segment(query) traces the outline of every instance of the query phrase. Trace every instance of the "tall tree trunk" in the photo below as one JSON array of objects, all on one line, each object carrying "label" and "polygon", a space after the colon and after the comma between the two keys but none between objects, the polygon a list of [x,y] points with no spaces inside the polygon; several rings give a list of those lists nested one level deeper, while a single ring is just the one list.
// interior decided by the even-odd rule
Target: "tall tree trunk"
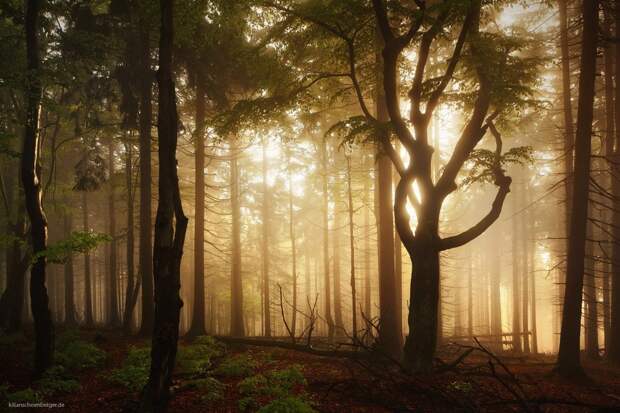
[{"label": "tall tree trunk", "polygon": [[289,168],[288,174],[289,196],[289,234],[291,243],[292,263],[292,300],[293,302],[291,327],[291,332],[294,338],[296,331],[297,309],[297,286],[298,282],[297,267],[297,260],[295,226],[293,199],[293,186],[290,159],[290,155],[288,160]]},{"label": "tall tree trunk", "polygon": [[151,352],[151,363],[148,381],[143,392],[140,409],[144,412],[167,412],[170,395],[170,387],[176,359],[179,329],[180,311],[183,304],[179,294],[180,286],[180,268],[188,220],[184,215],[179,187],[176,156],[178,120],[175,88],[172,69],[173,39],[173,8],[174,0],[161,0],[161,26],[158,79],[159,87],[158,136],[159,181],[158,202],[154,242],[154,272],[155,312]]},{"label": "tall tree trunk", "polygon": [[[594,247],[591,241],[586,241],[585,256],[584,287],[584,292],[585,312],[584,316],[585,336],[585,350],[588,357],[595,360],[599,356],[598,329],[598,316],[596,284],[594,251]],[[588,222],[587,229],[587,238],[591,239],[595,238],[592,224]]]},{"label": "tall tree trunk", "polygon": [[[394,231],[394,253],[395,251],[394,268],[395,294],[395,324],[400,326],[402,335],[402,261],[402,243],[398,231]],[[398,172],[394,170],[394,187],[397,185],[399,178]],[[438,328],[439,333],[441,336],[441,328]],[[441,317],[439,317],[439,323],[441,323]]]},{"label": "tall tree trunk", "polygon": [[[604,53],[604,79],[605,101],[605,122],[604,155],[607,160],[606,166],[609,171],[609,177],[605,183],[607,188],[613,189],[614,176],[619,176],[613,174],[614,168],[613,158],[614,154],[615,127],[614,116],[614,48],[612,42],[605,42]],[[612,236],[608,237],[610,243],[610,248],[605,251],[605,256],[609,258],[609,261],[603,264],[602,286],[603,300],[603,312],[604,346],[606,353],[609,354],[611,330],[611,309],[610,284],[611,278],[610,273],[612,268],[613,252],[616,238]],[[604,14],[604,34],[610,38],[612,35],[612,29],[614,17],[612,8],[608,6],[603,8]],[[601,217],[603,222],[611,223],[616,209],[601,211]],[[614,234],[614,226],[608,225],[605,231],[609,234]]]},{"label": "tall tree trunk", "polygon": [[580,333],[586,230],[588,214],[588,205],[592,127],[597,48],[598,12],[598,0],[583,1],[583,34],[580,67],[579,95],[575,149],[575,162],[572,199],[572,210],[570,222],[569,245],[567,257],[567,269],[560,346],[558,356],[558,371],[565,376],[582,373],[580,362]]},{"label": "tall tree trunk", "polygon": [[232,257],[231,280],[231,320],[230,333],[233,336],[242,337],[245,335],[243,319],[243,287],[242,283],[241,254],[240,200],[239,181],[237,158],[237,147],[233,141],[232,150],[232,157],[230,163],[230,172],[232,223]]},{"label": "tall tree trunk", "polygon": [[[93,326],[93,311],[92,298],[90,254],[87,251],[84,255],[84,324],[88,327]],[[83,231],[88,232],[90,231],[89,220],[88,193],[87,191],[82,191],[82,203],[83,225]]]},{"label": "tall tree trunk", "polygon": [[[394,230],[393,215],[392,162],[385,152],[379,151],[377,155],[378,214],[379,270],[380,324],[379,333],[379,344],[385,352],[398,359],[402,353],[402,328],[398,321],[397,310],[398,306],[395,275]],[[389,121],[383,88],[377,87],[376,105],[377,119],[382,122]],[[378,78],[380,77],[382,62],[381,55],[377,53]],[[416,305],[413,301],[409,301],[411,306]],[[385,136],[381,139],[390,139]],[[432,331],[437,331],[435,326]],[[436,316],[432,318],[436,321]]]},{"label": "tall tree trunk", "polygon": [[[496,251],[491,258],[490,285],[491,317],[491,334],[497,337],[494,339],[497,349],[501,350],[503,346],[502,343],[503,337],[501,336],[502,332],[501,301],[500,283],[501,279],[500,251]],[[488,243],[496,242],[496,239],[493,235],[500,236],[500,232],[494,232],[488,239]],[[494,249],[493,245],[489,245],[489,252]]]},{"label": "tall tree trunk", "polygon": [[[522,269],[521,280],[522,292],[521,296],[522,300],[522,307],[521,305],[522,316],[523,350],[526,353],[530,353],[529,326],[529,278],[530,274],[529,259],[529,254],[530,244],[528,238],[528,214],[524,211],[521,215],[521,240],[522,244],[521,253]],[[522,207],[525,208],[527,204],[526,199],[526,192],[530,190],[526,183],[522,187]]]},{"label": "tall tree trunk", "polygon": [[512,325],[512,334],[513,350],[518,353],[522,352],[521,337],[521,316],[520,299],[521,295],[520,286],[520,272],[518,255],[519,253],[519,247],[518,243],[519,235],[523,236],[523,234],[519,234],[518,221],[519,216],[514,215],[518,212],[517,198],[513,196],[513,203],[512,232],[511,236],[512,242]]},{"label": "tall tree trunk", "polygon": [[110,326],[118,326],[120,322],[118,310],[118,288],[117,284],[118,280],[117,255],[116,224],[115,198],[114,177],[115,170],[114,163],[114,141],[110,138],[109,147],[109,174],[110,172],[108,199],[108,216],[110,241],[108,255],[109,259],[108,264],[108,269],[109,273],[107,295],[108,293],[107,322]]},{"label": "tall tree trunk", "polygon": [[[8,334],[19,331],[22,326],[22,314],[24,309],[26,273],[30,257],[28,253],[23,251],[22,243],[26,236],[26,214],[23,201],[17,197],[18,183],[13,169],[16,165],[11,162],[7,162],[6,174],[0,176],[0,184],[5,188],[6,204],[6,234],[12,234],[15,239],[7,246],[5,255],[6,275],[6,285],[0,301],[0,327]],[[15,208],[15,213],[11,215],[11,208]],[[1,179],[6,175],[7,180]]]},{"label": "tall tree trunk", "polygon": [[264,138],[262,144],[262,191],[263,195],[262,206],[262,247],[261,245],[262,254],[263,295],[264,317],[264,335],[271,338],[270,295],[270,258],[269,254],[270,222],[270,191],[267,180],[268,169],[267,154],[267,139]]},{"label": "tall tree trunk", "polygon": [[[536,290],[536,258],[535,260],[536,253],[535,248],[530,248],[530,252],[531,272],[529,279],[530,279],[530,296],[531,318],[531,352],[538,355],[538,346],[537,323],[537,306],[536,301],[537,297]],[[536,240],[536,234],[534,233],[532,235]]]},{"label": "tall tree trunk", "polygon": [[367,321],[365,328],[370,332],[372,332],[371,326],[369,321],[372,319],[371,308],[371,263],[370,258],[371,254],[370,243],[370,235],[371,231],[370,222],[371,199],[370,190],[370,180],[368,175],[364,175],[364,195],[365,199],[364,216],[364,294],[364,315]]},{"label": "tall tree trunk", "polygon": [[139,84],[140,104],[139,133],[140,201],[139,212],[139,273],[141,280],[141,320],[140,335],[150,336],[153,330],[154,307],[153,298],[153,286],[152,223],[151,152],[152,100],[152,77],[150,61],[150,46],[149,31],[147,25],[143,23],[140,32],[140,46],[139,51],[140,55],[141,75]]},{"label": "tall tree trunk", "polygon": [[202,77],[199,73],[196,86],[195,119],[195,199],[194,248],[194,304],[192,319],[192,323],[188,335],[193,336],[197,336],[206,334],[205,325],[205,273],[204,268],[205,264],[204,247],[205,195],[205,136],[206,94]]},{"label": "tall tree trunk", "polygon": [[328,171],[328,162],[327,143],[325,138],[323,138],[321,148],[322,176],[323,206],[323,253],[324,287],[324,306],[325,318],[327,323],[328,333],[328,340],[332,342],[334,334],[334,322],[332,318],[331,307],[331,291],[330,284],[329,261],[329,216]]},{"label": "tall tree trunk", "polygon": [[135,277],[134,254],[134,210],[133,157],[133,143],[126,143],[126,172],[127,202],[127,237],[126,250],[127,282],[125,296],[125,305],[123,317],[123,329],[126,334],[130,334],[132,325],[133,315],[137,299],[137,295],[140,289],[140,282],[136,283]]},{"label": "tall tree trunk", "polygon": [[[70,326],[76,324],[76,312],[74,298],[74,277],[73,260],[70,254],[64,265],[64,304],[65,316],[64,320],[65,324]],[[64,230],[65,238],[70,238],[72,231],[72,216],[70,211],[64,211]]]},{"label": "tall tree trunk", "polygon": [[352,297],[352,336],[355,341],[357,338],[357,299],[355,261],[355,250],[354,227],[354,213],[352,180],[351,159],[348,155],[346,159],[347,163],[347,186],[348,204],[349,226],[350,256],[350,282]]},{"label": "tall tree trunk", "polygon": [[473,339],[474,330],[473,329],[473,284],[473,256],[472,251],[470,246],[469,252],[468,278],[468,336]]},{"label": "tall tree trunk", "polygon": [[47,222],[41,202],[40,144],[38,131],[40,106],[42,90],[39,74],[39,52],[38,25],[41,0],[28,0],[26,7],[26,17],[25,22],[27,67],[28,79],[25,93],[26,97],[26,117],[23,147],[21,161],[21,178],[24,191],[26,208],[30,222],[32,249],[35,259],[31,266],[30,294],[35,333],[35,354],[34,367],[37,374],[43,373],[52,363],[54,348],[54,328],[49,307],[49,299],[46,287],[46,260],[44,256],[35,257],[47,248]]},{"label": "tall tree trunk", "polygon": [[336,334],[342,335],[344,331],[342,312],[341,270],[340,249],[341,219],[340,221],[341,193],[341,188],[339,183],[340,177],[337,171],[336,180],[333,186],[334,200],[334,222],[332,242],[333,248],[333,263],[334,301],[334,315],[336,331]]},{"label": "tall tree trunk", "polygon": [[[612,244],[611,273],[611,296],[610,327],[608,354],[609,359],[616,364],[620,364],[620,241],[620,211],[617,207],[612,210],[612,215],[611,236],[614,241]],[[614,115],[615,123],[615,145],[610,145],[614,148],[611,167],[612,173],[612,193],[615,200],[620,199],[620,89],[620,65],[618,61],[620,58],[620,42],[616,42],[615,49],[616,62],[615,69],[615,79],[616,83],[615,94],[615,111]],[[615,37],[620,36],[620,10],[616,4],[615,11]]]}]

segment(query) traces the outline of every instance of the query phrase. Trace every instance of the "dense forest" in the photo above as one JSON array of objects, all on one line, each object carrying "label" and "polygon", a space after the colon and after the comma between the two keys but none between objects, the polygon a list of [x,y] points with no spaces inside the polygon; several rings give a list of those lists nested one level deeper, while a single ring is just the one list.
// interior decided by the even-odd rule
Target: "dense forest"
[{"label": "dense forest", "polygon": [[63,409],[73,412],[620,412],[620,5],[610,0],[0,0],[0,411]]}]

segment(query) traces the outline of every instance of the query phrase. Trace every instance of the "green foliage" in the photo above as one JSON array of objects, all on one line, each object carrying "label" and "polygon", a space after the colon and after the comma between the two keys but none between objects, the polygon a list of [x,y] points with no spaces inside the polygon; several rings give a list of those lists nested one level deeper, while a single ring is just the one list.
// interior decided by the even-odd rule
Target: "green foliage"
[{"label": "green foliage", "polygon": [[224,360],[214,372],[217,375],[225,377],[246,377],[254,373],[257,366],[257,362],[247,355],[239,355]]},{"label": "green foliage", "polygon": [[68,393],[76,391],[80,389],[80,383],[72,376],[71,376],[63,366],[54,366],[46,371],[41,379],[36,382],[37,387],[40,393],[44,395],[50,395],[60,393]]},{"label": "green foliage", "polygon": [[78,330],[67,330],[58,337],[56,344],[56,351],[55,358],[57,363],[69,370],[74,371],[78,371],[84,369],[93,368],[99,366],[105,361],[106,353],[93,344],[80,339]]},{"label": "green foliage", "polygon": [[141,348],[131,347],[125,360],[121,368],[113,370],[108,377],[110,381],[128,388],[133,391],[138,391],[144,387],[148,380],[150,361],[150,347]]},{"label": "green foliage", "polygon": [[49,246],[46,250],[33,255],[32,260],[33,262],[42,257],[46,258],[48,262],[60,264],[65,263],[74,253],[85,253],[96,248],[101,243],[110,241],[111,237],[105,234],[98,233],[91,231],[75,231],[66,239]]},{"label": "green foliage", "polygon": [[197,389],[201,391],[201,400],[204,402],[212,402],[217,401],[222,399],[226,386],[218,380],[211,377],[204,378],[191,380],[185,383],[184,388],[193,388]]},{"label": "green foliage", "polygon": [[275,400],[266,405],[258,410],[258,413],[312,413],[316,412],[308,403],[299,397],[295,396],[287,396],[287,397]]},{"label": "green foliage", "polygon": [[[468,161],[467,170],[467,175],[463,180],[461,186],[468,186],[474,183],[494,183],[494,170],[496,158],[495,152],[487,149],[477,149],[472,152]],[[533,162],[532,154],[534,150],[529,146],[521,146],[512,148],[500,156],[499,162],[502,169],[509,165],[525,165]]]},{"label": "green foliage", "polygon": [[13,334],[4,335],[0,335],[0,347],[15,347],[17,346],[22,347],[25,345],[29,344],[29,340],[24,336],[22,332],[11,333]]},{"label": "green foliage", "polygon": [[[306,381],[301,371],[301,366],[294,365],[286,369],[278,370],[273,370],[265,375],[261,374],[249,377],[238,383],[238,388],[239,392],[242,397],[239,401],[239,407],[242,411],[258,407],[259,399],[265,398],[273,401],[263,408],[276,409],[276,410],[265,410],[273,412],[281,411],[285,412],[292,411],[314,411],[312,410],[286,410],[287,405],[293,408],[297,405],[304,406],[310,408],[304,401],[294,395],[295,390],[306,385]],[[280,408],[285,410],[278,410]]]},{"label": "green foliage", "polygon": [[221,356],[224,352],[224,348],[222,344],[216,341],[212,337],[202,336],[197,338],[189,345],[179,347],[177,358],[177,367],[180,372],[191,374],[198,374],[206,372],[211,366],[211,362],[212,358]]},{"label": "green foliage", "polygon": [[11,393],[7,392],[5,396],[7,403],[25,403],[27,402],[34,403],[42,401],[41,394],[29,387],[25,389]]}]

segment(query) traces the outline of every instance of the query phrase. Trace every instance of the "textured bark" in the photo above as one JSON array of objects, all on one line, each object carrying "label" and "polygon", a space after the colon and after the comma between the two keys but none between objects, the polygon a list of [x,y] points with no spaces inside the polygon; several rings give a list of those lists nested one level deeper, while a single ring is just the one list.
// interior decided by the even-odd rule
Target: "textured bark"
[{"label": "textured bark", "polygon": [[133,167],[133,144],[129,142],[126,146],[126,168],[125,172],[127,192],[127,232],[126,255],[127,277],[127,282],[125,294],[125,304],[123,316],[123,329],[126,334],[131,333],[133,315],[140,287],[140,282],[136,283],[135,275],[134,256],[134,200]]},{"label": "textured bark", "polygon": [[107,294],[107,320],[108,325],[115,327],[120,325],[120,321],[118,307],[118,273],[117,256],[116,221],[115,199],[114,176],[115,172],[114,159],[115,147],[113,139],[110,139],[109,146],[109,168],[110,178],[108,184],[108,223],[109,225],[108,232],[111,239],[108,249],[108,256],[107,269],[108,273]]},{"label": "textured bark", "polygon": [[322,212],[323,218],[323,260],[324,282],[324,316],[327,323],[328,335],[328,340],[332,342],[334,334],[334,323],[331,310],[331,293],[329,263],[329,205],[328,182],[328,164],[327,143],[324,137],[321,146],[322,187],[323,197],[323,208]]},{"label": "textured bark", "polygon": [[[76,324],[76,313],[74,297],[74,276],[73,259],[71,255],[70,255],[64,265],[64,306],[65,316],[64,321],[66,325],[72,325]],[[68,211],[64,211],[64,229],[65,239],[71,236],[73,224],[72,223],[72,214]]]},{"label": "textured bark", "polygon": [[[383,350],[397,359],[402,355],[402,328],[398,318],[398,310],[401,306],[398,300],[395,271],[394,223],[393,216],[392,162],[386,153],[380,148],[377,155],[378,231],[379,253],[379,296],[380,306],[379,343]],[[385,91],[379,86],[376,91],[375,107],[377,120],[384,122],[389,121]],[[378,85],[383,78],[382,72],[385,68],[382,57],[378,52],[376,59]],[[381,136],[379,140],[389,140],[389,136]],[[379,38],[376,44],[382,44]]]},{"label": "textured bark", "polygon": [[583,34],[580,67],[579,94],[575,148],[575,162],[572,199],[572,211],[570,219],[570,232],[567,259],[566,283],[563,312],[561,334],[557,368],[561,374],[568,376],[582,373],[580,361],[580,334],[586,229],[588,214],[588,205],[593,107],[595,89],[598,13],[598,0],[583,2]]},{"label": "textured bark", "polygon": [[152,333],[154,312],[153,291],[152,219],[151,158],[152,94],[152,78],[150,62],[149,30],[144,24],[140,32],[140,45],[138,53],[140,54],[141,75],[139,84],[140,104],[139,131],[140,202],[139,209],[139,275],[141,279],[141,320],[140,335],[148,336]]},{"label": "textured bark", "polygon": [[[91,266],[90,255],[87,251],[84,255],[84,324],[87,326],[93,326],[93,313],[91,277]],[[83,231],[87,232],[90,231],[89,220],[88,191],[82,191],[82,204],[83,226]]]},{"label": "textured bark", "polygon": [[267,141],[265,138],[262,143],[263,156],[262,157],[262,192],[263,196],[262,203],[262,238],[261,242],[262,260],[263,290],[264,333],[265,337],[271,337],[270,296],[270,258],[269,254],[270,224],[270,191],[267,180],[268,167],[267,156]]},{"label": "textured bark", "polygon": [[340,178],[338,174],[332,189],[334,196],[334,223],[332,232],[333,260],[333,274],[334,292],[333,296],[334,304],[334,317],[336,332],[336,334],[341,335],[344,333],[344,329],[342,313],[341,268],[340,246],[341,240],[341,215],[340,211],[342,202],[341,195],[341,187],[339,183]]},{"label": "textured bark", "polygon": [[512,228],[511,240],[512,238],[512,334],[513,350],[516,352],[521,352],[523,348],[521,342],[521,304],[520,299],[521,295],[520,282],[520,268],[518,256],[519,252],[519,244],[518,242],[520,234],[518,224],[518,216],[515,215],[518,209],[517,200],[515,196],[512,203],[513,207]]},{"label": "textured bark", "polygon": [[[586,240],[584,281],[584,292],[585,312],[584,316],[585,336],[585,350],[588,357],[595,360],[599,356],[598,325],[598,316],[595,267],[594,252],[594,245]],[[587,229],[587,239],[598,239],[600,235],[594,236],[594,230],[593,225],[589,223]]]},{"label": "textured bark", "polygon": [[206,93],[202,76],[198,75],[196,88],[195,117],[195,134],[194,138],[195,146],[195,211],[194,234],[194,290],[193,311],[191,325],[188,336],[197,336],[206,334],[205,325],[205,263],[204,244],[205,240],[204,236],[205,206],[205,137]]},{"label": "textured bark", "polygon": [[180,286],[180,267],[188,220],[184,215],[179,187],[176,156],[178,120],[175,88],[172,69],[173,39],[173,0],[161,0],[161,26],[158,79],[159,88],[158,135],[159,185],[153,256],[155,301],[154,322],[151,351],[151,362],[148,381],[143,391],[140,407],[141,412],[166,412],[169,404],[173,370],[175,366],[179,330],[180,310],[183,304],[179,294]]},{"label": "textured bark", "polygon": [[292,314],[290,330],[294,338],[296,333],[297,313],[298,280],[297,267],[297,258],[296,241],[295,222],[293,198],[293,186],[290,159],[290,155],[288,158],[289,169],[288,173],[289,197],[289,234],[291,245],[292,269],[291,267],[292,275]]},{"label": "textured bark", "polygon": [[[615,241],[612,245],[611,286],[611,306],[608,355],[609,359],[616,364],[620,364],[620,241],[620,209],[614,208],[612,215],[612,237]],[[615,199],[620,199],[620,159],[620,64],[616,63],[615,68],[615,78],[616,82],[615,95],[615,111],[614,115],[615,123],[615,149],[613,154],[612,173],[612,193]],[[617,6],[615,9],[615,33],[616,37],[620,36],[620,10]],[[620,42],[616,42],[615,49],[616,61],[620,56]]]},{"label": "textured bark", "polygon": [[[522,306],[521,304],[522,318],[523,344],[523,351],[526,353],[530,353],[529,327],[529,280],[530,274],[529,251],[531,246],[528,240],[529,233],[528,228],[528,222],[529,218],[527,212],[523,212],[520,217],[521,225],[521,244],[522,242],[521,255],[522,266],[521,273],[521,292]],[[522,185],[522,208],[527,207],[527,202],[525,198],[525,194],[529,189],[527,185]]]},{"label": "textured bark", "polygon": [[232,228],[232,257],[231,280],[231,316],[230,335],[238,337],[242,337],[245,335],[243,319],[243,299],[241,259],[241,252],[240,219],[241,215],[240,208],[239,178],[237,160],[236,146],[233,145],[233,153],[230,166],[231,170],[230,178],[231,192]]},{"label": "textured bark", "polygon": [[352,181],[351,158],[347,156],[347,190],[348,206],[349,228],[350,258],[350,284],[352,296],[352,335],[355,340],[357,337],[357,298],[355,260],[355,249],[354,226],[354,213]]},{"label": "textured bark", "polygon": [[[28,77],[26,91],[26,99],[27,111],[21,162],[21,178],[24,191],[26,208],[30,222],[30,231],[33,255],[37,255],[47,248],[47,222],[41,201],[40,145],[38,132],[40,104],[42,91],[39,75],[39,68],[40,60],[39,53],[38,24],[41,1],[37,0],[28,0],[26,7],[25,29],[26,33],[26,50]],[[54,328],[49,307],[49,299],[46,286],[46,260],[43,256],[35,259],[31,267],[30,294],[35,333],[35,355],[34,366],[36,374],[41,374],[52,364],[54,348]]]}]

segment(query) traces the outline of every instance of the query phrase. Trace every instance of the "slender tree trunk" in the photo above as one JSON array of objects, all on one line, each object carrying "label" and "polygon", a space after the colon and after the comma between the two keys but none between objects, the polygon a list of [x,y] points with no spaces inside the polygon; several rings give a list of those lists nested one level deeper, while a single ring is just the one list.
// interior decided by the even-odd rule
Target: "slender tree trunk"
[{"label": "slender tree trunk", "polygon": [[173,0],[161,0],[161,26],[158,79],[159,87],[158,136],[159,181],[158,202],[153,253],[154,261],[155,312],[149,378],[144,390],[140,408],[144,412],[167,412],[170,395],[170,389],[176,358],[179,329],[180,311],[183,304],[179,294],[180,286],[180,267],[188,219],[184,216],[177,172],[177,162],[176,158],[178,119],[176,104],[176,95],[172,69],[173,39]]},{"label": "slender tree trunk", "polygon": [[[521,280],[522,292],[521,296],[522,300],[522,304],[521,308],[522,312],[523,352],[530,353],[529,326],[529,278],[530,274],[529,259],[529,254],[530,244],[528,238],[528,226],[527,222],[529,219],[527,212],[523,212],[521,215],[521,238],[522,246],[521,250],[522,266],[522,278]],[[522,192],[523,208],[527,205],[525,198],[527,190],[529,192],[529,188],[525,183],[522,187]]]},{"label": "slender tree trunk", "polygon": [[[395,307],[395,323],[399,326],[401,326],[401,335],[402,333],[402,326],[403,322],[402,319],[402,278],[402,243],[398,231],[394,231],[394,250],[395,254],[394,267],[395,293],[396,306]],[[394,169],[394,186],[395,188],[400,178],[397,172]],[[441,325],[441,317],[439,317],[439,322]],[[437,328],[440,333],[442,328]]]},{"label": "slender tree trunk", "polygon": [[[501,278],[500,251],[497,251],[497,247],[495,247],[496,251],[491,258],[490,286],[491,314],[491,334],[495,336],[495,345],[500,351],[503,347],[502,340],[502,327],[500,286]],[[500,236],[498,232],[494,232],[488,239],[488,243],[496,242],[497,238],[492,235]],[[489,245],[489,251],[493,251],[493,245]]]},{"label": "slender tree trunk", "polygon": [[196,128],[195,133],[195,195],[194,252],[194,304],[192,319],[192,323],[188,335],[193,336],[197,336],[206,334],[205,325],[205,264],[204,247],[205,195],[205,140],[204,136],[205,132],[206,98],[206,92],[204,88],[204,82],[201,75],[198,75],[196,90],[195,121]]},{"label": "slender tree trunk", "polygon": [[[26,104],[27,108],[23,147],[21,161],[21,178],[24,191],[26,208],[30,222],[30,230],[33,254],[36,256],[47,248],[47,222],[41,202],[41,179],[39,151],[40,143],[38,134],[40,106],[42,90],[39,74],[39,52],[38,25],[41,0],[28,0],[26,7],[25,29],[26,33],[26,50],[28,77],[26,92]],[[46,287],[46,258],[41,256],[35,259],[31,266],[30,294],[35,333],[35,358],[34,367],[37,375],[43,373],[52,363],[54,348],[54,328],[49,307],[49,299]]]},{"label": "slender tree trunk", "polygon": [[342,335],[344,331],[342,312],[342,302],[341,279],[340,244],[341,222],[340,218],[341,196],[341,188],[339,182],[339,174],[337,174],[336,180],[333,186],[334,200],[334,224],[332,241],[333,249],[333,271],[334,293],[334,316],[335,320],[336,334]]},{"label": "slender tree trunk", "polygon": [[322,175],[323,205],[323,253],[324,275],[324,298],[325,318],[327,322],[328,334],[328,339],[331,343],[333,339],[334,333],[334,322],[332,318],[331,307],[331,293],[329,267],[329,205],[328,182],[328,164],[327,143],[325,138],[323,138],[321,149]]},{"label": "slender tree trunk", "polygon": [[109,234],[111,238],[108,255],[109,259],[108,266],[109,275],[108,282],[108,308],[107,323],[112,326],[118,326],[120,322],[118,310],[118,288],[117,284],[118,280],[117,255],[116,224],[115,198],[114,177],[115,172],[114,161],[114,141],[110,138],[109,147],[109,169],[110,177],[109,181],[108,210]]},{"label": "slender tree trunk", "polygon": [[512,228],[512,232],[511,236],[512,240],[512,302],[513,306],[512,311],[512,332],[513,350],[518,353],[522,352],[521,339],[521,322],[520,299],[521,295],[519,273],[520,269],[518,256],[519,252],[518,241],[519,233],[517,223],[518,217],[515,215],[518,209],[517,202],[517,198],[513,196],[513,207]]},{"label": "slender tree trunk", "polygon": [[270,296],[270,258],[269,254],[270,222],[270,191],[267,180],[268,169],[267,152],[267,146],[268,142],[265,138],[262,143],[263,156],[262,159],[262,191],[263,195],[262,206],[262,260],[263,284],[264,327],[264,335],[271,338]]},{"label": "slender tree trunk", "polygon": [[473,333],[474,335],[473,326],[473,255],[470,246],[469,253],[468,278],[468,336],[473,339]]},{"label": "slender tree trunk", "polygon": [[290,168],[290,156],[289,158],[289,170],[288,174],[289,194],[289,234],[291,242],[292,264],[292,298],[293,302],[291,327],[291,332],[294,338],[296,331],[297,309],[297,286],[298,282],[297,267],[297,260],[295,226],[293,199],[293,189],[292,174]]},{"label": "slender tree trunk", "polygon": [[[531,352],[538,355],[538,346],[537,323],[537,308],[536,301],[537,297],[536,290],[536,259],[535,261],[536,252],[534,248],[530,248],[530,258],[531,266],[532,270],[529,278],[530,282],[530,295],[531,317],[531,329],[532,333],[531,338]],[[533,237],[536,238],[536,234],[534,232]]]},{"label": "slender tree trunk", "polygon": [[573,181],[572,207],[567,265],[566,282],[558,363],[558,371],[563,375],[572,375],[582,373],[580,362],[580,333],[586,230],[588,214],[588,205],[592,127],[596,66],[598,18],[598,0],[583,2],[583,35],[580,67],[579,96],[575,150],[575,167]]},{"label": "slender tree trunk", "polygon": [[[607,351],[609,359],[615,364],[620,365],[620,241],[620,209],[616,206],[612,212],[611,238],[615,241],[612,243],[611,272],[611,290],[610,331]],[[614,115],[615,123],[615,145],[609,145],[614,148],[611,167],[612,173],[612,193],[615,200],[620,199],[620,89],[620,65],[616,61],[615,70],[615,78],[616,82],[615,95],[615,111]],[[616,37],[620,36],[620,9],[616,5],[614,13],[615,17],[615,33]],[[616,60],[620,59],[620,42],[616,42],[615,49]]]},{"label": "slender tree trunk", "polygon": [[354,227],[354,213],[352,180],[351,159],[348,155],[346,159],[347,163],[347,186],[348,204],[349,226],[350,256],[350,282],[352,297],[352,336],[355,341],[357,338],[357,299],[355,261],[355,250]]},{"label": "slender tree trunk", "polygon": [[[76,324],[76,312],[74,298],[74,273],[72,256],[70,255],[66,262],[64,264],[64,285],[65,303],[64,301],[65,316],[64,320],[65,324],[70,326]],[[68,211],[64,211],[64,228],[65,238],[70,238],[72,231],[72,214]]]},{"label": "slender tree trunk", "polygon": [[240,219],[241,215],[240,206],[239,176],[238,172],[237,155],[237,148],[233,142],[232,149],[232,157],[230,162],[231,196],[232,224],[232,257],[231,280],[231,316],[230,335],[242,338],[245,334],[243,320],[243,293],[241,261],[241,234]]},{"label": "slender tree trunk", "polygon": [[[84,324],[88,327],[93,326],[93,312],[92,297],[91,276],[90,255],[87,251],[84,255]],[[83,190],[82,195],[83,230],[86,232],[90,232],[89,219],[88,192]]]},{"label": "slender tree trunk", "polygon": [[152,95],[152,78],[150,61],[149,30],[144,24],[140,32],[140,47],[138,53],[140,53],[141,76],[139,84],[140,104],[139,133],[140,201],[139,212],[139,272],[141,280],[142,297],[141,302],[141,319],[140,335],[150,336],[153,330],[154,307],[153,298],[153,291],[152,220],[151,157]]},{"label": "slender tree trunk", "polygon": [[133,144],[129,142],[126,146],[126,172],[127,202],[127,236],[126,251],[127,281],[125,297],[125,305],[123,317],[123,329],[126,334],[130,334],[132,325],[133,315],[137,299],[137,295],[140,289],[140,282],[136,283],[135,277],[134,254],[134,212],[133,167]]},{"label": "slender tree trunk", "polygon": [[[370,257],[371,253],[370,244],[370,212],[371,206],[370,201],[371,197],[370,192],[370,180],[367,174],[364,178],[364,194],[365,198],[364,219],[364,269],[365,273],[364,278],[364,313],[365,317],[368,321],[372,319],[371,308],[371,264]],[[367,321],[365,328],[372,332],[370,323]]]},{"label": "slender tree trunk", "polygon": [[[598,329],[598,313],[596,295],[597,295],[596,288],[595,263],[594,258],[594,247],[590,241],[586,241],[585,256],[584,287],[585,315],[584,313],[585,339],[585,350],[588,357],[595,360],[599,356]],[[588,223],[587,228],[587,238],[594,239],[592,223]]]},{"label": "slender tree trunk", "polygon": [[[611,189],[613,193],[614,169],[613,159],[614,153],[615,136],[614,107],[614,48],[612,42],[605,42],[604,53],[604,79],[605,101],[605,122],[604,155],[607,161],[605,165],[609,171],[609,177],[605,182],[606,187]],[[612,267],[614,244],[614,236],[606,237],[610,242],[610,248],[606,250],[604,255],[611,260],[601,265],[603,268],[602,283],[603,307],[604,348],[607,355],[609,354],[611,329],[611,308],[610,285],[611,278],[610,274]],[[608,6],[603,8],[604,14],[604,31],[605,35],[611,37],[614,17],[612,8]],[[611,223],[615,212],[612,210],[601,211],[601,218],[603,222]],[[608,235],[614,233],[614,229],[612,225],[608,225],[605,231]]]},{"label": "slender tree trunk", "polygon": [[[397,300],[397,292],[395,272],[394,231],[393,215],[392,162],[385,153],[379,152],[377,156],[378,210],[379,223],[378,227],[379,257],[379,281],[380,315],[379,344],[388,354],[398,359],[402,353],[402,328],[398,321],[397,309],[400,305]],[[383,89],[379,87],[377,91],[376,107],[377,119],[384,122],[389,120]],[[382,66],[380,54],[377,59],[378,65]],[[410,306],[415,306],[414,301],[410,301]],[[431,331],[437,332],[436,325]],[[436,313],[433,319],[437,323]],[[433,342],[438,338],[433,337]],[[410,337],[412,331],[410,326]],[[432,261],[432,256],[428,259]]]},{"label": "slender tree trunk", "polygon": [[16,166],[9,163],[6,184],[6,195],[9,208],[15,206],[16,212],[13,216],[7,209],[6,233],[11,234],[15,237],[6,250],[6,287],[0,299],[0,327],[8,334],[21,331],[25,297],[25,282],[30,256],[22,251],[22,241],[26,236],[26,214],[23,201],[16,199],[17,187],[17,181],[16,177],[9,168]]}]

